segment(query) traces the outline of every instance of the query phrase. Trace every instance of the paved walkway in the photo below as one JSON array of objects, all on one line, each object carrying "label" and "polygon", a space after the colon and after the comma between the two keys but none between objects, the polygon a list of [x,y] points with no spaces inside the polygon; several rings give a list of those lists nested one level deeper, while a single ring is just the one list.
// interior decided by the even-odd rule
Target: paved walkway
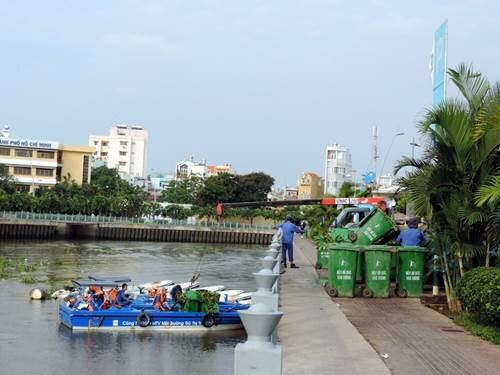
[{"label": "paved walkway", "polygon": [[[333,301],[340,306],[341,310],[357,329],[379,354],[388,354],[388,358],[384,360],[393,374],[415,375],[420,374],[451,374],[455,375],[464,374],[500,374],[500,348],[464,331],[462,327],[456,325],[448,318],[439,313],[420,304],[419,299],[404,299],[392,298],[388,299],[337,298]],[[296,243],[311,264],[315,263],[315,248],[309,241],[298,239]]]},{"label": "paved walkway", "polygon": [[388,375],[390,372],[380,357],[349,321],[323,290],[323,288],[315,283],[316,272],[299,246],[296,251],[296,263],[301,269],[290,269],[282,275],[281,292],[281,309],[285,314],[279,325],[279,336],[284,352],[284,374],[288,375],[301,374],[312,374],[317,375],[338,373],[354,375],[359,374]]}]

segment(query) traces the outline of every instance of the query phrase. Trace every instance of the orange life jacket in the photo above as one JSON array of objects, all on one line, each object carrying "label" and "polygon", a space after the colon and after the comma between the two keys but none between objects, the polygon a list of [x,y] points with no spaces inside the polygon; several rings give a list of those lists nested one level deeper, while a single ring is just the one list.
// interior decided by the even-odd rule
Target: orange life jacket
[{"label": "orange life jacket", "polygon": [[93,285],[89,287],[89,290],[93,292],[94,293],[98,292],[99,290],[100,289],[96,286],[93,286]]},{"label": "orange life jacket", "polygon": [[117,292],[116,289],[112,289],[108,292],[108,296],[112,303],[113,302],[114,302],[117,296]]},{"label": "orange life jacket", "polygon": [[158,309],[162,309],[164,308],[163,305],[165,302],[167,298],[167,294],[165,293],[160,293],[159,296],[159,300],[155,303],[154,307]]},{"label": "orange life jacket", "polygon": [[92,298],[93,297],[89,296],[87,298],[86,296],[87,307],[88,311],[93,311],[94,309],[92,303]]}]

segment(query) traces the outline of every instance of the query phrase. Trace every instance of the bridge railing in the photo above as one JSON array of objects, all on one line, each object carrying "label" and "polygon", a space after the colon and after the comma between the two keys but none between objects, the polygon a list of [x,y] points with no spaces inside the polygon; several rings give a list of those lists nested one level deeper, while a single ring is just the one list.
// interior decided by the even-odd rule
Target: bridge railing
[{"label": "bridge railing", "polygon": [[240,230],[247,230],[267,232],[273,231],[273,226],[269,225],[258,225],[246,223],[237,223],[210,221],[197,221],[166,219],[157,219],[138,217],[95,216],[87,215],[71,214],[38,213],[22,211],[0,211],[0,219],[4,219],[12,221],[19,221],[24,220],[63,223],[69,223],[96,224],[100,223],[105,224],[136,224],[156,226],[170,226],[174,227],[183,226],[197,228],[210,228]]}]

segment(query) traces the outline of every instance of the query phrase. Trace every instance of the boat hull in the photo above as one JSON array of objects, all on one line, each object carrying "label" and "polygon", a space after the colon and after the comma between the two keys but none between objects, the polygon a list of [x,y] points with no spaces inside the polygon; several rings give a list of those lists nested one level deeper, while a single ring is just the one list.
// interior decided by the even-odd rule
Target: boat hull
[{"label": "boat hull", "polygon": [[[163,312],[151,310],[145,310],[150,319],[150,323],[145,327],[140,326],[137,321],[138,316],[142,313],[140,310],[127,308],[98,311],[74,310],[62,304],[59,307],[59,317],[61,323],[75,331],[105,331],[109,330],[118,331],[133,331],[137,332],[148,331],[214,331],[242,329],[242,324],[239,315],[236,309],[232,311],[225,311],[215,314],[215,324],[208,328],[203,325],[203,319],[206,314],[199,312]],[[241,308],[246,308],[249,306],[241,306]]]}]

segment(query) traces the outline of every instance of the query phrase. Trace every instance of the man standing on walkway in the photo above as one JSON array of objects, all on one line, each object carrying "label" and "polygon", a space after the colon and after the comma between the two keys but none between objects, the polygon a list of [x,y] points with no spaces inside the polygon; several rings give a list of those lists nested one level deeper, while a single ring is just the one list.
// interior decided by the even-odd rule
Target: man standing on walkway
[{"label": "man standing on walkway", "polygon": [[290,215],[287,215],[284,223],[277,226],[281,229],[283,233],[282,238],[282,261],[284,265],[284,268],[287,268],[287,250],[288,252],[288,259],[290,263],[290,268],[300,268],[294,264],[293,251],[293,243],[294,233],[305,233],[302,229],[294,224]]}]

